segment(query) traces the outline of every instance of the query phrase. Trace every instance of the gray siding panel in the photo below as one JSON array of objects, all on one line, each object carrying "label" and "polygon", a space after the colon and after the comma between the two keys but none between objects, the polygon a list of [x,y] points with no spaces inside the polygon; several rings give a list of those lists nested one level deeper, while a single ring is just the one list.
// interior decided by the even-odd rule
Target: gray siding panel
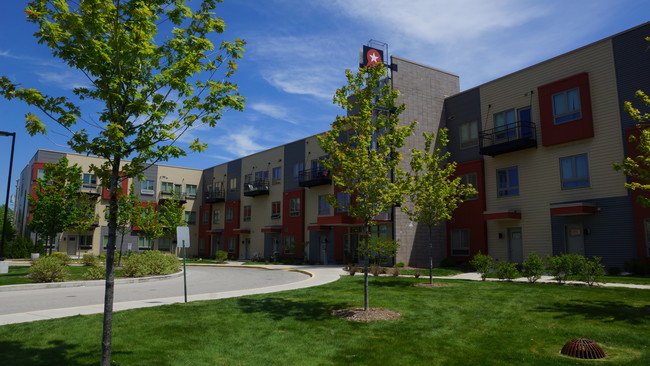
[{"label": "gray siding panel", "polygon": [[304,169],[309,169],[304,161],[305,151],[305,139],[296,141],[285,146],[284,153],[284,192],[300,189],[299,182],[294,176],[293,172],[294,164],[302,162],[304,165]]},{"label": "gray siding panel", "polygon": [[478,129],[479,134],[482,130],[482,125],[480,99],[480,88],[475,88],[446,99],[445,101],[443,117],[444,127],[448,128],[448,136],[450,141],[448,148],[452,159],[457,162],[464,162],[482,159],[482,155],[479,154],[479,144],[478,139],[475,147],[461,148],[460,143],[460,126],[468,122],[477,121]]},{"label": "gray siding panel", "polygon": [[[226,197],[227,201],[239,200],[241,196],[242,178],[241,172],[242,168],[242,160],[240,159],[228,162],[227,173],[227,180],[225,183],[227,192]],[[232,192],[229,185],[230,178],[237,178],[237,187]]]},{"label": "gray siding panel", "polygon": [[[142,180],[135,178],[133,180],[135,187],[135,191],[138,193],[140,201],[156,201],[158,190],[159,189],[158,184],[158,166],[154,165],[147,168],[142,174],[144,179]],[[141,182],[144,180],[149,180],[154,181],[154,195],[145,195],[141,194]]]}]

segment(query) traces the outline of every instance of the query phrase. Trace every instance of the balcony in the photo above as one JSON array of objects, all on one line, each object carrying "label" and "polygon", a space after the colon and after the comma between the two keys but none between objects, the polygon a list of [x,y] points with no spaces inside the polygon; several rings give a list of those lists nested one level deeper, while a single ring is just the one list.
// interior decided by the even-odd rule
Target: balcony
[{"label": "balcony", "polygon": [[304,187],[310,187],[322,185],[331,184],[332,180],[329,170],[323,168],[314,169],[304,170],[300,172],[299,179],[299,186]]},{"label": "balcony", "polygon": [[244,196],[253,197],[263,195],[269,195],[269,179],[259,178],[251,182],[244,183]]},{"label": "balcony", "polygon": [[500,126],[490,130],[482,131],[479,136],[480,149],[479,151],[481,155],[488,155],[493,157],[498,155],[521,150],[530,148],[537,147],[536,132],[536,127],[534,123],[526,121],[518,121],[504,126]]},{"label": "balcony", "polygon": [[158,195],[158,199],[159,203],[161,203],[167,200],[176,200],[183,204],[186,203],[186,197],[185,193],[180,192],[164,191],[160,191]]},{"label": "balcony", "polygon": [[221,189],[214,189],[210,190],[206,190],[204,193],[204,202],[209,204],[214,203],[226,202],[225,201],[225,190]]},{"label": "balcony", "polygon": [[101,186],[96,184],[83,184],[80,188],[80,192],[83,193],[93,196],[100,196],[101,194]]}]

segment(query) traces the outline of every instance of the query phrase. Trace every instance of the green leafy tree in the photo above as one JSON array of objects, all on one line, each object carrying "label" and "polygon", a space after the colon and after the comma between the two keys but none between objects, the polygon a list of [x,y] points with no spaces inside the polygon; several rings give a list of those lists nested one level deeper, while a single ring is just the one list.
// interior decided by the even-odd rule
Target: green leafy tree
[{"label": "green leafy tree", "polygon": [[[159,210],[159,220],[162,226],[162,237],[166,237],[171,238],[176,236],[176,228],[179,226],[187,226],[187,222],[185,219],[184,205],[175,194],[167,200],[161,203]],[[170,246],[170,252],[174,249]]]},{"label": "green leafy tree", "polygon": [[137,213],[134,218],[134,224],[145,238],[152,240],[155,240],[163,235],[163,226],[160,219],[159,214],[153,202],[148,201],[136,206],[136,211]]},{"label": "green leafy tree", "polygon": [[[27,20],[39,26],[35,36],[52,50],[53,55],[86,76],[88,86],[76,87],[72,98],[46,95],[35,89],[23,88],[4,77],[0,77],[0,95],[8,99],[17,98],[38,109],[44,115],[70,132],[69,146],[77,153],[92,154],[106,160],[102,165],[90,167],[110,191],[106,278],[101,365],[109,365],[111,352],[114,273],[113,261],[115,249],[118,211],[118,186],[122,176],[129,178],[135,177],[149,164],[185,155],[186,149],[175,143],[184,132],[201,124],[213,127],[227,109],[243,110],[243,98],[237,94],[237,86],[228,80],[237,69],[236,60],[242,56],[244,42],[238,39],[232,42],[223,41],[215,45],[213,35],[225,31],[224,21],[213,12],[220,0],[201,0],[193,2],[191,8],[182,0],[90,0],[78,1],[56,0],[34,0],[27,3]],[[45,133],[47,128],[37,115],[28,112],[25,125],[30,134]],[[82,118],[81,103],[85,106],[99,106],[96,115],[86,119],[86,128],[77,128],[77,121]],[[188,146],[191,151],[203,151],[207,146],[196,139]]]},{"label": "green leafy tree", "polygon": [[[118,204],[119,210],[117,214],[116,229],[121,237],[117,265],[120,267],[123,250],[124,237],[131,232],[132,228],[135,224],[135,221],[139,214],[142,207],[137,206],[138,200],[138,196],[135,192],[135,187],[132,183],[128,193],[118,194]],[[106,213],[108,215],[108,209]]]},{"label": "green leafy tree", "polygon": [[[12,242],[16,237],[16,230],[13,224],[13,216],[14,216],[12,208],[7,208],[7,220],[0,220],[0,234],[4,231],[6,226],[6,232],[4,232],[5,236],[5,243]],[[4,215],[5,210],[5,206],[3,203],[0,207],[0,215]]]},{"label": "green leafy tree", "polygon": [[400,208],[408,215],[411,220],[428,226],[429,251],[429,283],[433,283],[433,228],[451,218],[458,205],[463,202],[464,198],[477,193],[476,188],[462,184],[461,177],[454,177],[457,164],[453,161],[449,161],[450,153],[441,151],[449,142],[446,129],[441,129],[438,134],[438,140],[436,145],[435,133],[424,133],[425,143],[424,150],[412,149],[410,165],[411,171],[409,178],[409,187],[408,192],[409,202]]},{"label": "green leafy tree", "polygon": [[85,194],[79,194],[77,200],[77,209],[74,216],[71,221],[70,227],[67,229],[80,233],[87,232],[97,225],[99,220],[99,215],[95,213],[98,200],[96,196]]},{"label": "green leafy tree", "polygon": [[[406,187],[403,181],[404,173],[398,166],[402,158],[398,149],[403,146],[407,137],[411,135],[415,126],[415,121],[406,126],[401,126],[398,116],[404,109],[403,105],[396,106],[397,91],[392,90],[386,78],[386,71],[382,64],[361,69],[356,73],[346,70],[348,84],[337,90],[333,102],[348,112],[346,116],[337,116],[330,131],[318,137],[323,151],[330,157],[322,161],[322,165],[334,173],[332,177],[334,184],[351,197],[351,202],[347,207],[347,213],[363,222],[362,234],[364,246],[364,309],[369,310],[368,296],[369,236],[373,218],[379,214],[388,210],[403,200]],[[334,196],[328,198],[331,205],[341,207]]]},{"label": "green leafy tree", "polygon": [[76,164],[70,166],[67,157],[63,156],[57,163],[47,163],[44,168],[44,175],[36,181],[33,189],[34,195],[28,196],[30,213],[32,218],[29,224],[31,230],[49,240],[50,244],[49,254],[52,254],[53,241],[57,234],[66,231],[74,225],[79,217],[83,215],[78,205],[80,194],[82,169]]}]

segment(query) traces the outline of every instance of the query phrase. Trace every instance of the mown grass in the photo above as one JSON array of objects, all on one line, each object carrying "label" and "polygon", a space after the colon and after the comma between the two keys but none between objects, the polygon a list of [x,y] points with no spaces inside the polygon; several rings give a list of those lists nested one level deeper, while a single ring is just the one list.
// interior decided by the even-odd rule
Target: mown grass
[{"label": "mown grass", "polygon": [[[0,286],[7,285],[25,284],[36,283],[32,278],[28,277],[30,267],[26,266],[10,266],[7,274],[0,274]],[[86,266],[67,266],[68,274],[65,279],[65,281],[74,281],[85,280],[84,275],[90,267]],[[122,271],[118,269],[119,270],[115,270],[115,277],[122,277]]]},{"label": "mown grass", "polygon": [[[649,365],[650,359],[650,291],[619,288],[595,288],[519,283],[436,280],[449,287],[424,288],[411,286],[424,279],[384,277],[370,277],[370,305],[400,311],[402,319],[367,323],[355,323],[330,316],[333,310],[359,306],[363,303],[362,278],[346,276],[334,283],[313,288],[270,294],[132,310],[115,313],[113,327],[113,360],[120,365],[462,365],[582,365],[595,363],[571,359],[559,354],[563,344],[572,338],[583,337],[599,342],[609,356],[603,363],[613,365]],[[93,365],[99,363],[102,315],[92,315],[4,326],[0,327],[0,353],[7,365]]]}]

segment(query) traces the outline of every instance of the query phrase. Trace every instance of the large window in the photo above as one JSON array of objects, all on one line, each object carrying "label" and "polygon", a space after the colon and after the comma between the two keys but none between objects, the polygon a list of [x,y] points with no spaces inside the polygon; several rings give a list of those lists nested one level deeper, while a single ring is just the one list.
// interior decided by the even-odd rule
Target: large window
[{"label": "large window", "polygon": [[330,205],[327,201],[326,199],[327,195],[319,195],[318,208],[318,214],[321,215],[330,215],[331,211]]},{"label": "large window", "polygon": [[171,195],[174,191],[174,184],[170,182],[162,182],[161,185],[161,193],[163,194],[167,194]]},{"label": "large window", "polygon": [[497,191],[498,197],[502,197],[519,195],[519,190],[518,167],[509,167],[511,168],[501,169],[497,170]]},{"label": "large window", "polygon": [[237,179],[238,178],[234,177],[229,180],[229,190],[232,192],[237,190]]},{"label": "large window", "polygon": [[228,252],[230,253],[234,253],[235,251],[236,242],[236,238],[231,238],[233,237],[229,238],[228,239]]},{"label": "large window", "polygon": [[143,180],[145,181],[141,181],[141,191],[140,193],[144,195],[152,195],[156,192],[154,190],[155,182],[152,180]]},{"label": "large window", "polygon": [[186,197],[189,198],[195,198],[196,196],[197,189],[197,185],[190,184],[186,184]]},{"label": "large window", "polygon": [[248,222],[251,221],[252,208],[251,205],[247,205],[243,206],[243,220],[244,222]]},{"label": "large window", "polygon": [[516,130],[514,129],[516,120],[515,119],[515,109],[511,109],[494,114],[494,124],[496,132],[495,139],[503,139],[514,136]]},{"label": "large window", "polygon": [[188,225],[192,225],[196,224],[196,212],[194,211],[185,211],[185,221],[186,221]]},{"label": "large window", "polygon": [[92,249],[92,245],[93,237],[92,235],[81,235],[79,238],[79,248],[82,249]]},{"label": "large window", "polygon": [[225,221],[229,223],[233,221],[234,211],[233,207],[227,207],[226,210],[226,214]]},{"label": "large window", "polygon": [[167,251],[170,250],[171,246],[171,238],[167,237],[162,237],[158,239],[158,250],[162,251],[165,250]]},{"label": "large window", "polygon": [[284,239],[284,253],[287,254],[293,254],[295,249],[295,238],[292,236],[285,236]]},{"label": "large window", "polygon": [[304,169],[304,162],[298,162],[293,165],[293,180],[295,181],[299,180],[299,179],[301,173]]},{"label": "large window", "polygon": [[282,177],[282,168],[280,167],[274,167],[272,171],[272,180],[273,178],[272,184],[277,184],[281,183]]},{"label": "large window", "polygon": [[272,209],[271,218],[273,219],[277,219],[281,218],[281,202],[279,201],[273,201],[272,204]]},{"label": "large window", "polygon": [[590,185],[587,153],[573,156],[565,157],[560,159],[561,179],[561,183],[562,189],[567,189],[587,187]]},{"label": "large window", "polygon": [[300,198],[291,198],[290,201],[290,216],[293,217],[300,216]]},{"label": "large window", "polygon": [[138,249],[141,250],[147,250],[151,249],[152,245],[152,240],[144,237],[138,237]]},{"label": "large window", "polygon": [[[477,173],[470,173],[468,174],[460,175],[461,181],[462,184],[466,186],[471,186],[478,191],[477,177]],[[465,201],[478,199],[478,193],[474,194],[463,197]]]},{"label": "large window", "polygon": [[337,195],[337,200],[339,207],[337,207],[337,212],[346,212],[348,211],[349,199],[349,194],[346,192],[338,192]]},{"label": "large window", "polygon": [[214,210],[213,213],[213,224],[219,224],[220,222],[220,210]]},{"label": "large window", "polygon": [[97,184],[97,180],[94,174],[83,174],[83,187],[86,188],[95,188]]},{"label": "large window", "polygon": [[210,211],[206,210],[202,211],[202,224],[205,225],[209,224],[210,220]]},{"label": "large window", "polygon": [[552,98],[554,118],[555,124],[558,124],[568,122],[582,118],[579,87],[573,89],[554,94]]},{"label": "large window", "polygon": [[473,147],[478,145],[478,125],[477,121],[471,121],[459,125],[460,143],[460,148],[466,148]]},{"label": "large window", "polygon": [[468,229],[457,229],[451,231],[451,254],[455,256],[469,256],[470,240],[470,233]]}]

